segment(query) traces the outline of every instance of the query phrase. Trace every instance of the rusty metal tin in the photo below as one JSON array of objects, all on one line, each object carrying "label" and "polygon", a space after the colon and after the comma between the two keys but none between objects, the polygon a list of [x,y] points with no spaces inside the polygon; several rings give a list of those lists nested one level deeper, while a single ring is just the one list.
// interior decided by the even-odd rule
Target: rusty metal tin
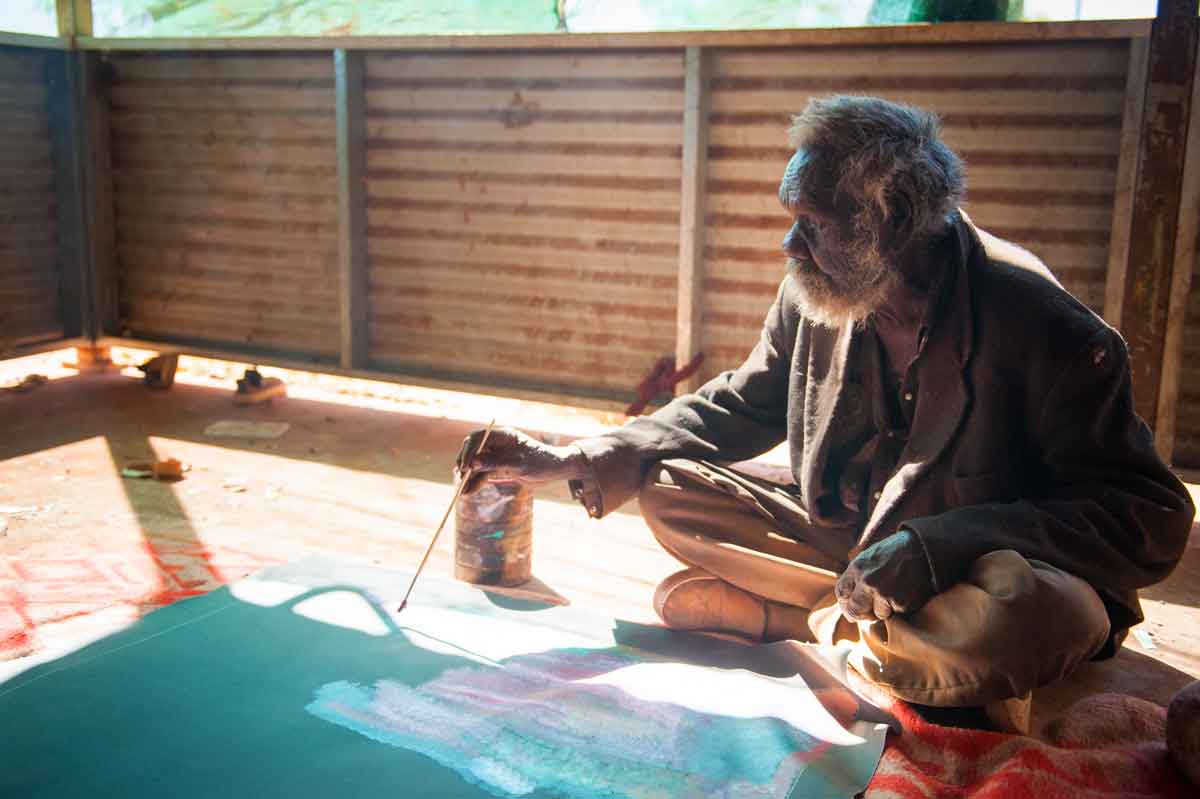
[{"label": "rusty metal tin", "polygon": [[524,583],[531,578],[533,490],[521,483],[494,483],[488,482],[474,492],[459,499],[456,509],[455,577],[474,584],[508,586]]}]

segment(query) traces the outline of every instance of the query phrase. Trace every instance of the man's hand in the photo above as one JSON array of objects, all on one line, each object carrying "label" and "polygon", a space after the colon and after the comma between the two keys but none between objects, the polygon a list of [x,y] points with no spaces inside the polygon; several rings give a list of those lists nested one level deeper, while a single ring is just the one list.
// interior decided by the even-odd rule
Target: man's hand
[{"label": "man's hand", "polygon": [[836,583],[835,592],[843,614],[853,620],[884,620],[895,614],[908,614],[916,611],[934,594],[933,581],[929,563],[922,545],[914,532],[902,530],[862,551],[849,565]]},{"label": "man's hand", "polygon": [[582,451],[572,446],[553,446],[545,444],[513,428],[494,428],[488,437],[482,452],[477,451],[484,430],[474,431],[465,439],[456,460],[456,470],[461,474],[472,470],[470,482],[463,489],[463,493],[471,493],[485,481],[515,481],[534,483],[582,477],[586,472],[586,463]]}]

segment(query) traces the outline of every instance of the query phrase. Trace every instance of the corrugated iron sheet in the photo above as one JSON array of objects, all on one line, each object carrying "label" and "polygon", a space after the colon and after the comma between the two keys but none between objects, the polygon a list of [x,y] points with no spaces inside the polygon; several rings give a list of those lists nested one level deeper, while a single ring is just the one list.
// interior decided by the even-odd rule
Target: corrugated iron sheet
[{"label": "corrugated iron sheet", "polygon": [[710,123],[703,342],[707,376],[736,365],[754,343],[785,266],[779,247],[789,223],[776,198],[779,179],[791,153],[785,135],[792,114],[802,109],[809,97],[835,93],[871,94],[928,108],[942,115],[945,138],[967,161],[969,186],[966,208],[978,225],[1040,255],[1071,291],[1098,312],[1102,310],[1129,43],[1121,41],[952,46],[718,50],[714,54]]},{"label": "corrugated iron sheet", "polygon": [[[371,368],[554,390],[578,396],[625,396],[661,356],[674,353],[684,54],[676,49],[652,51],[366,53],[368,259]],[[779,245],[788,223],[775,198],[779,176],[790,154],[784,131],[812,94],[865,92],[926,106],[942,114],[946,138],[969,163],[968,209],[979,225],[1038,253],[1082,300],[1101,310],[1129,44],[1116,40],[918,47],[726,48],[713,50],[706,208],[703,345],[708,375],[737,364],[754,342],[784,265]],[[133,54],[115,56],[111,106],[117,244],[124,329],[129,333],[333,359],[339,345],[333,64],[326,54]]]},{"label": "corrugated iron sheet", "polygon": [[339,347],[335,113],[333,65],[329,54],[223,54],[139,55],[115,56],[111,104],[114,196],[122,330],[136,336],[179,339],[328,359],[335,358]]},{"label": "corrugated iron sheet", "polygon": [[674,353],[684,57],[677,51],[643,52],[368,54],[366,62],[370,358],[384,368],[476,377],[486,382],[548,387],[584,395],[627,395],[660,356]]},{"label": "corrugated iron sheet", "polygon": [[49,125],[46,80],[46,52],[0,47],[0,159],[0,352],[16,344],[59,338],[63,335],[55,196],[55,176]]},{"label": "corrugated iron sheet", "polygon": [[1200,258],[1193,271],[1183,342],[1183,350],[1177,406],[1176,437],[1173,460],[1174,465],[1190,468],[1200,468]]}]

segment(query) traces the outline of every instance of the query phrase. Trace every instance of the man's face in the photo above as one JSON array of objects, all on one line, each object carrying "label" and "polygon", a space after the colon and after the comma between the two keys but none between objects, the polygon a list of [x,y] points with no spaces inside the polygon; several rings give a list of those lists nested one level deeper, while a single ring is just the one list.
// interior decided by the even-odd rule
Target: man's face
[{"label": "man's face", "polygon": [[836,328],[848,321],[860,321],[879,308],[900,277],[880,253],[875,231],[857,225],[858,211],[847,199],[835,197],[829,179],[822,176],[805,151],[800,150],[790,160],[780,186],[780,201],[792,217],[793,223],[782,245],[798,287],[805,316],[818,324]]}]

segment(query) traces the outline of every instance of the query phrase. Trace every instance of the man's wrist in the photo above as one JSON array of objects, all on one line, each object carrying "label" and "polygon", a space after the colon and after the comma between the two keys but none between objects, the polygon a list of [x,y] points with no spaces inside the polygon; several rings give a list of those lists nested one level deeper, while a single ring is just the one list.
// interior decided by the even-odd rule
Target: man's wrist
[{"label": "man's wrist", "polygon": [[574,444],[569,444],[558,448],[563,470],[563,479],[572,480],[578,480],[589,476],[589,468],[587,459],[582,449]]},{"label": "man's wrist", "polygon": [[931,554],[926,543],[919,533],[911,527],[903,526],[898,531],[898,533],[905,533],[914,543],[913,545],[920,551],[928,570],[929,582],[934,594],[942,592],[941,590]]}]

